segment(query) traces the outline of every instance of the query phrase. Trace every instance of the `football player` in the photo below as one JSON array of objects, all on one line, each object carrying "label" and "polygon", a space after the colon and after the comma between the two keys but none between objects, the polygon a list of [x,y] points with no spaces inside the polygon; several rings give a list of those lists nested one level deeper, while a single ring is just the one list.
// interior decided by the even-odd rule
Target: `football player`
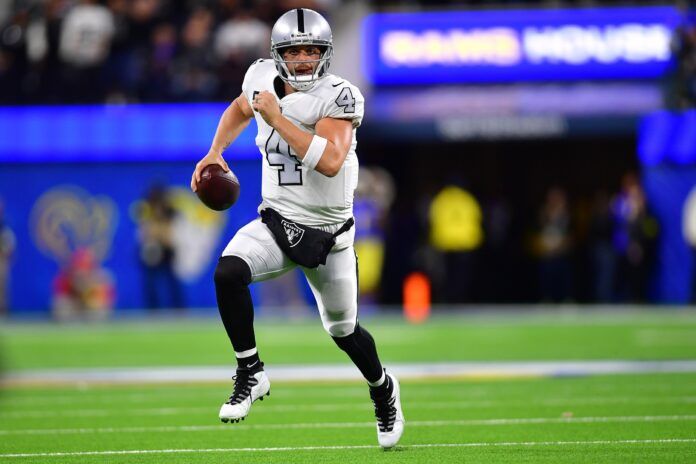
[{"label": "football player", "polygon": [[[364,99],[359,89],[346,80],[328,72],[333,53],[332,32],[326,20],[313,10],[299,8],[289,11],[280,17],[272,29],[271,59],[261,59],[252,64],[245,75],[241,93],[223,113],[208,154],[196,166],[190,183],[195,192],[203,167],[216,163],[229,170],[222,153],[239,135],[253,117],[259,126],[256,141],[263,158],[261,216],[240,229],[224,249],[215,272],[215,285],[219,312],[238,361],[233,392],[220,409],[219,416],[223,422],[244,420],[255,401],[270,393],[270,384],[257,350],[253,325],[253,309],[248,284],[277,277],[299,265],[288,257],[289,249],[317,234],[329,235],[333,245],[317,267],[301,266],[315,297],[324,327],[341,350],[346,352],[367,381],[377,420],[378,443],[385,449],[395,446],[402,435],[404,424],[398,380],[382,367],[372,335],[357,321],[357,261],[353,247],[354,231],[352,227],[353,193],[357,184],[359,163],[356,154],[356,130],[363,119]],[[281,228],[271,228],[265,214],[271,210],[279,215]],[[285,241],[285,249],[278,244]]]}]

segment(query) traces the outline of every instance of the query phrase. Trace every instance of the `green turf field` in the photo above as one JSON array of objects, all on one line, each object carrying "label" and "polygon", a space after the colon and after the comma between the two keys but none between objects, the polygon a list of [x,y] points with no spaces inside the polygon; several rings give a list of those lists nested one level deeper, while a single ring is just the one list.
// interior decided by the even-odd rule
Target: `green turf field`
[{"label": "green turf field", "polygon": [[[375,428],[366,387],[358,382],[273,382],[271,398],[254,406],[247,420],[239,424],[220,424],[216,412],[231,389],[231,383],[95,385],[6,385],[0,392],[0,462],[73,463],[93,462],[184,463],[299,463],[566,462],[696,462],[696,373],[642,374],[552,378],[444,379],[403,379],[402,400],[407,423],[400,447],[385,453],[376,446]],[[503,315],[437,318],[426,325],[411,326],[394,319],[366,319],[364,323],[374,334],[387,365],[392,362],[527,360],[683,360],[696,359],[696,312],[677,312]],[[6,325],[0,329],[0,339],[5,367],[15,372],[46,368],[215,365],[228,363],[230,356],[223,330],[215,320],[156,321],[70,326],[39,324]],[[334,347],[317,321],[277,323],[260,321],[257,339],[266,364],[345,363],[344,355]]]},{"label": "green turf field", "polygon": [[[660,312],[576,313],[503,314],[438,317],[423,325],[410,325],[397,318],[364,318],[363,323],[375,337],[382,357],[385,361],[404,362],[488,360],[667,359],[696,359],[696,311],[665,311]],[[4,353],[5,369],[21,370],[33,368],[143,366],[160,365],[213,365],[230,363],[233,357],[222,324],[214,318],[201,320],[139,321],[105,324],[60,325],[44,324],[14,324],[0,329],[0,352]],[[265,361],[271,364],[346,362],[345,355],[336,348],[317,320],[281,321],[260,321],[256,329],[257,343]]]}]

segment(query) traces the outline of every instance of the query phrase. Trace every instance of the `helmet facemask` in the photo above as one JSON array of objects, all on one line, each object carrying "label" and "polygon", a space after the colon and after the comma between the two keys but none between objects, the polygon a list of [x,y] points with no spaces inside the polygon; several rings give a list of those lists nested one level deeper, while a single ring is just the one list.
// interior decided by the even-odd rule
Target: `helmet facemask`
[{"label": "helmet facemask", "polygon": [[[310,90],[321,77],[325,75],[329,67],[331,59],[333,55],[333,46],[329,43],[310,41],[294,41],[290,43],[273,44],[271,51],[271,55],[275,63],[276,68],[282,80],[286,82],[295,89],[299,91],[303,91]],[[323,50],[318,60],[299,60],[295,61],[285,60],[283,57],[284,52],[291,47],[302,45],[315,46]],[[290,65],[307,64],[312,66],[313,70],[311,74],[297,74],[290,71]]]}]

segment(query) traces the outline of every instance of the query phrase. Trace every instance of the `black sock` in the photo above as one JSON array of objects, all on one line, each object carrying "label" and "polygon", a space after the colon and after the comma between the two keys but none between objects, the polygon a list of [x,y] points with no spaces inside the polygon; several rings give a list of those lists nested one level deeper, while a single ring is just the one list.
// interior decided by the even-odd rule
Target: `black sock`
[{"label": "black sock", "polygon": [[370,386],[370,389],[373,394],[373,396],[379,398],[383,398],[390,397],[393,391],[393,385],[388,374],[387,376],[385,370],[385,381],[380,385],[374,387]]},{"label": "black sock", "polygon": [[[251,272],[248,265],[241,258],[234,256],[220,257],[215,273],[215,284],[218,307],[222,321],[235,352],[243,352],[256,347],[253,323],[254,313],[252,301],[248,286],[251,281]],[[255,355],[257,360],[259,355]]]},{"label": "black sock", "polygon": [[345,337],[332,337],[335,342],[342,350],[346,352],[353,362],[358,368],[367,381],[373,383],[379,381],[383,373],[383,369],[378,356],[374,340],[367,330],[356,324],[355,332]]},{"label": "black sock", "polygon": [[263,364],[260,360],[258,353],[256,353],[250,356],[242,358],[237,358],[238,368],[250,369],[254,371],[262,370]]}]

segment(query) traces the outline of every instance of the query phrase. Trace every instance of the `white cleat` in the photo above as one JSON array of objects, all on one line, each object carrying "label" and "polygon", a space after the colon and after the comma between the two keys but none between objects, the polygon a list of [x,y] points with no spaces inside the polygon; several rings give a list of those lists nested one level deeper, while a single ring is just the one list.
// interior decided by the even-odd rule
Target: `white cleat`
[{"label": "white cleat", "polygon": [[255,373],[248,369],[237,369],[237,375],[233,378],[235,382],[234,390],[228,401],[223,404],[220,410],[219,415],[221,421],[227,423],[228,421],[237,422],[244,419],[248,414],[251,408],[252,403],[258,400],[263,400],[263,396],[270,396],[270,382],[264,370],[261,370]]},{"label": "white cleat", "polygon": [[388,398],[381,400],[376,398],[371,394],[372,399],[375,406],[375,415],[377,419],[377,435],[379,444],[382,448],[387,449],[394,447],[399,441],[403,433],[405,422],[400,400],[400,389],[399,384],[396,378],[390,374],[386,374],[392,383],[393,387],[392,395]]}]

